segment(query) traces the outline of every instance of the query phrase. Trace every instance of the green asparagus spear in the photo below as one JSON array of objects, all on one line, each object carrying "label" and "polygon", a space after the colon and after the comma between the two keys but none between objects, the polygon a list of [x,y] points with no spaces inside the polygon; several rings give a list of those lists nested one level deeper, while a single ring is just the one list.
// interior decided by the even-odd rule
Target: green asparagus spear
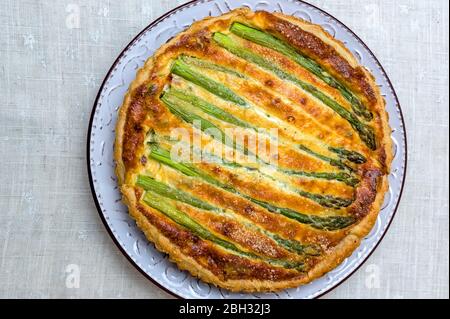
[{"label": "green asparagus spear", "polygon": [[304,197],[308,198],[316,202],[325,207],[337,209],[344,207],[348,207],[354,201],[353,199],[349,199],[337,197],[329,195],[325,195],[315,194],[300,190],[298,190],[297,193]]},{"label": "green asparagus spear", "polygon": [[[360,182],[357,178],[347,173],[341,172],[337,173],[323,172],[311,172],[301,171],[277,167],[273,167],[279,172],[292,176],[302,176],[320,179],[333,180],[340,181],[352,187],[356,186]],[[302,190],[293,189],[293,191],[303,196],[313,200],[319,203],[324,207],[337,208],[345,207],[351,204],[354,201],[350,199],[344,199],[331,196],[313,194]],[[235,168],[243,168],[252,171],[256,168],[246,166],[235,162],[230,162],[223,160],[214,158],[214,156],[210,155],[214,162]],[[264,176],[275,181],[277,180],[267,173],[259,172]],[[264,165],[268,164],[262,163]]]},{"label": "green asparagus spear", "polygon": [[319,99],[336,112],[336,113],[349,122],[353,129],[357,131],[359,135],[362,140],[370,149],[375,150],[377,146],[376,147],[375,135],[373,129],[369,126],[363,123],[352,113],[343,107],[333,99],[328,96],[313,86],[309,84],[304,83],[304,89],[309,92],[314,96]]},{"label": "green asparagus spear", "polygon": [[173,63],[172,67],[171,72],[193,83],[202,87],[208,91],[220,97],[225,100],[235,103],[242,106],[246,105],[245,101],[228,88],[222,84],[213,80],[206,76],[198,72],[184,62],[179,58]]},{"label": "green asparagus spear", "polygon": [[152,178],[153,177],[142,175],[138,175],[137,179],[136,184],[137,185],[148,191],[151,191],[168,198],[183,202],[195,207],[206,210],[215,210],[215,207],[188,194],[184,192],[169,186]]},{"label": "green asparagus spear", "polygon": [[160,98],[167,106],[171,112],[175,115],[179,117],[186,122],[193,125],[197,121],[200,125],[200,130],[205,131],[208,129],[213,129],[220,133],[222,137],[219,141],[225,142],[224,138],[225,136],[221,130],[216,126],[212,123],[190,111],[190,105],[181,101],[172,95],[164,93]]},{"label": "green asparagus spear", "polygon": [[150,150],[149,157],[177,170],[186,175],[192,177],[197,177],[205,181],[210,184],[240,196],[255,203],[256,204],[269,210],[269,211],[282,214],[301,223],[310,224],[311,226],[319,229],[334,230],[346,227],[354,222],[354,218],[345,216],[329,216],[323,217],[307,215],[302,213],[297,212],[287,208],[281,208],[265,202],[253,198],[240,192],[231,186],[224,184],[208,174],[187,163],[180,163],[173,161],[170,157],[170,152],[162,148],[155,144],[150,144]]},{"label": "green asparagus spear", "polygon": [[[275,169],[279,172],[292,176],[303,176],[313,178],[329,180],[334,180],[342,182],[352,187],[356,186],[360,182],[357,178],[348,173],[342,172],[337,173],[323,172],[309,172],[283,168],[276,166]],[[215,162],[224,164],[226,166],[242,168],[249,170],[255,170],[255,168],[246,166],[235,162],[230,162],[223,160],[219,161],[219,159]]]},{"label": "green asparagus spear", "polygon": [[179,210],[165,198],[151,191],[147,191],[142,200],[148,205],[159,211],[174,221],[199,237],[212,242],[243,257],[262,260],[270,264],[300,271],[304,271],[304,263],[298,262],[294,262],[283,260],[278,260],[261,256],[242,250],[233,243],[223,239],[214,234],[190,217]]},{"label": "green asparagus spear", "polygon": [[[298,189],[294,191],[301,196],[312,200],[316,202],[322,206],[330,208],[338,209],[349,206],[353,201],[353,199],[348,199],[327,195],[316,194],[301,190]],[[170,153],[167,151],[169,158],[170,162],[171,161],[170,157]],[[190,169],[195,170],[197,170],[192,166],[190,166]],[[225,188],[229,186],[226,186],[222,184]],[[177,163],[173,162],[176,164],[180,164],[181,163]],[[190,164],[186,164],[184,165],[188,165]]]},{"label": "green asparagus spear", "polygon": [[[284,168],[275,165],[275,169],[279,172],[292,176],[303,176],[313,178],[329,180],[333,180],[342,182],[352,187],[356,186],[359,182],[358,178],[348,173],[344,172],[333,173],[329,172],[312,172],[302,171]],[[202,156],[207,158],[209,162],[221,164],[233,168],[242,168],[253,172],[256,168],[251,166],[247,166],[236,162],[232,162],[208,153],[192,148],[192,151],[202,155]],[[260,162],[265,165],[271,165],[262,161]],[[326,158],[327,161],[332,159]],[[261,159],[256,158],[257,161]]]},{"label": "green asparagus spear", "polygon": [[[179,98],[178,94],[174,94],[169,91],[164,93],[160,98],[168,107],[170,111],[174,114],[178,116],[188,123],[195,124],[195,122],[200,123],[200,127],[201,131],[209,133],[214,138],[218,140],[224,144],[232,148],[250,156],[254,155],[256,158],[257,156],[253,154],[247,149],[245,145],[237,144],[233,138],[229,137],[218,127],[212,123],[205,119],[199,116],[192,112],[195,106],[191,103],[192,101],[187,102]],[[216,134],[211,134],[213,130]]]},{"label": "green asparagus spear", "polygon": [[343,162],[341,160],[332,158],[318,153],[305,146],[300,144],[299,146],[298,144],[299,149],[311,155],[324,161],[329,163],[331,165],[339,168],[343,170],[346,170],[353,173],[354,169]]},{"label": "green asparagus spear", "polygon": [[369,121],[373,118],[372,114],[352,92],[347,89],[347,87],[332,76],[313,60],[299,53],[296,49],[279,39],[263,31],[236,22],[231,26],[230,31],[243,38],[263,46],[270,48],[279,52],[290,58],[303,67],[315,75],[330,86],[339,90],[343,97],[350,102],[353,110],[358,116],[362,116],[364,119]]},{"label": "green asparagus spear", "polygon": [[[205,119],[192,112],[192,108],[191,104],[185,102],[174,95],[169,93],[164,93],[160,98],[167,106],[172,113],[191,125],[192,124],[199,123],[200,125],[199,129],[204,132],[207,132],[212,129],[214,131],[209,131],[209,133],[215,132],[218,134],[210,134],[213,138],[217,139],[224,144],[227,145],[231,139],[227,139],[225,134],[222,130],[212,123]],[[235,143],[232,143],[231,147],[235,148]]]},{"label": "green asparagus spear", "polygon": [[288,80],[292,82],[321,101],[343,118],[348,121],[355,131],[357,131],[360,137],[369,148],[376,149],[375,137],[372,128],[364,124],[353,114],[327,95],[322,92],[312,85],[301,80],[277,67],[274,63],[255,53],[249,50],[243,46],[235,42],[225,34],[218,32],[216,32],[212,38],[221,46],[232,53],[244,59],[272,72],[282,79]]},{"label": "green asparagus spear", "polygon": [[[152,177],[144,175],[138,175],[136,185],[143,188],[144,190],[153,192],[159,195],[188,204],[188,205],[209,211],[216,211],[227,214],[224,210],[213,206],[211,204],[207,203],[180,190],[171,187],[161,182],[157,181]],[[252,228],[256,229],[258,232],[263,233],[271,238],[286,249],[298,253],[303,253],[307,255],[320,255],[320,248],[313,245],[306,245],[294,240],[285,239],[277,235],[251,224],[250,224]]]},{"label": "green asparagus spear", "polygon": [[334,180],[342,182],[352,187],[356,186],[359,182],[359,180],[351,175],[347,173],[343,172],[336,173],[322,172],[309,172],[303,171],[285,170],[283,169],[282,171],[289,175],[295,175],[308,177],[322,179],[330,180]]},{"label": "green asparagus spear", "polygon": [[[256,129],[254,127],[247,123],[238,119],[229,113],[195,96],[183,91],[172,88],[163,95],[170,100],[170,95],[198,107],[206,113],[219,119],[240,127]],[[339,173],[335,174],[331,173],[321,173],[284,170],[285,173],[296,175],[319,178],[330,180],[336,180],[341,181],[351,186],[355,186],[359,181],[346,173]],[[340,148],[334,148],[330,147],[329,149],[339,154],[345,155],[344,157],[353,162],[358,163],[363,163],[366,159],[358,153]],[[340,167],[344,167],[345,164],[337,160],[325,157],[327,161],[333,163],[334,160]],[[309,150],[309,155],[313,152]],[[324,160],[323,156],[319,158]]]},{"label": "green asparagus spear", "polygon": [[362,164],[366,162],[367,161],[365,157],[361,154],[355,151],[350,151],[343,148],[335,147],[329,147],[329,150],[337,154],[341,157],[346,159],[354,163],[358,164]]},{"label": "green asparagus spear", "polygon": [[182,61],[189,65],[204,69],[208,69],[210,70],[217,71],[233,75],[240,78],[244,78],[246,77],[242,74],[233,70],[214,63],[201,59],[194,57],[184,55],[180,57]]},{"label": "green asparagus spear", "polygon": [[220,187],[223,187],[224,185],[208,175],[203,173],[194,167],[194,166],[187,163],[176,162],[171,159],[171,156],[169,151],[165,149],[160,147],[155,143],[150,144],[150,150],[149,157],[174,169],[179,171],[184,174],[191,177],[198,177],[213,185]]},{"label": "green asparagus spear", "polygon": [[321,253],[322,249],[317,245],[312,244],[306,245],[294,240],[285,239],[275,234],[266,232],[266,234],[274,240],[279,244],[288,250],[292,252],[308,255],[314,256],[318,256],[322,254]]},{"label": "green asparagus spear", "polygon": [[348,216],[320,216],[310,215],[299,213],[291,209],[278,207],[269,203],[255,199],[251,198],[250,200],[255,203],[265,208],[269,211],[274,213],[278,213],[304,224],[307,224],[317,229],[320,229],[330,231],[338,230],[346,227],[352,224],[356,221],[354,217]]},{"label": "green asparagus spear", "polygon": [[216,118],[234,125],[245,128],[250,128],[255,129],[252,125],[240,120],[231,114],[200,98],[187,92],[171,88],[163,95],[168,97],[173,96],[194,106],[199,108],[204,112]]}]

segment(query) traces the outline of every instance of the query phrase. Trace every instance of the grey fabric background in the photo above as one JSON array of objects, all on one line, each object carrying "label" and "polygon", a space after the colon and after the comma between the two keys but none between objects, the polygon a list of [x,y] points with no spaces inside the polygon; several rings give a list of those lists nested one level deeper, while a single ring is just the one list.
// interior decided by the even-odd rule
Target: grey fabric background
[{"label": "grey fabric background", "polygon": [[[73,0],[63,1],[30,0],[26,1],[0,0],[0,94],[1,98],[0,121],[0,298],[70,298],[125,297],[164,298],[170,296],[143,277],[122,255],[113,243],[99,218],[90,192],[86,168],[86,135],[90,112],[98,89],[111,64],[127,43],[150,22],[183,1],[154,0],[102,1]],[[372,256],[354,275],[324,298],[449,298],[449,145],[448,141],[449,119],[448,0],[411,1],[358,0],[309,0],[334,15],[357,33],[373,51],[386,69],[398,93],[405,117],[409,148],[407,180],[399,210],[384,240]],[[79,273],[79,281],[73,279]]]}]

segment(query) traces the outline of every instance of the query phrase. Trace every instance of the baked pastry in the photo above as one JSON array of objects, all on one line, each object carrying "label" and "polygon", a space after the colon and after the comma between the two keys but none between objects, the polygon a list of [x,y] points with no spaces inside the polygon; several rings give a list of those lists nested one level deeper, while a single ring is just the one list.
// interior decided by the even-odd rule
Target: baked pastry
[{"label": "baked pastry", "polygon": [[150,241],[181,268],[206,282],[234,291],[275,291],[307,283],[333,269],[355,250],[374,225],[388,185],[388,174],[392,158],[390,130],[384,101],[372,75],[360,65],[348,49],[318,26],[290,16],[241,8],[220,16],[201,20],[163,45],[138,72],[126,95],[118,117],[115,147],[116,171],[123,197],[131,215]]}]

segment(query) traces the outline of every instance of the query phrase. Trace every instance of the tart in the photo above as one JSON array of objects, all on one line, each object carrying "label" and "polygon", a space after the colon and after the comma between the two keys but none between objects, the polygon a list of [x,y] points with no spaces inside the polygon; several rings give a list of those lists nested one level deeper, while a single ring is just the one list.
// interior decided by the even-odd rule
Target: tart
[{"label": "tart", "polygon": [[196,22],[158,49],[138,72],[125,97],[118,116],[115,146],[116,172],[125,204],[148,239],[182,269],[208,283],[234,291],[275,291],[306,284],[335,268],[356,249],[375,223],[388,185],[388,175],[393,155],[385,103],[373,77],[341,42],[333,38],[319,26],[291,16],[241,8],[218,17],[210,17]]}]

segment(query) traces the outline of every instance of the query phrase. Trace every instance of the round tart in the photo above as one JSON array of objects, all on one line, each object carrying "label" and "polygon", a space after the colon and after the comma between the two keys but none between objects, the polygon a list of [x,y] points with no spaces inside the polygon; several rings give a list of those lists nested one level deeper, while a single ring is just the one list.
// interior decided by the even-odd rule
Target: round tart
[{"label": "round tart", "polygon": [[388,185],[388,177],[392,156],[390,130],[384,101],[373,77],[340,42],[332,37],[319,26],[284,14],[238,9],[218,17],[201,20],[163,45],[138,72],[128,91],[119,112],[115,146],[116,171],[123,197],[131,215],[150,241],[182,269],[207,282],[234,291],[274,291],[306,284],[336,267],[355,250],[374,225]]}]

